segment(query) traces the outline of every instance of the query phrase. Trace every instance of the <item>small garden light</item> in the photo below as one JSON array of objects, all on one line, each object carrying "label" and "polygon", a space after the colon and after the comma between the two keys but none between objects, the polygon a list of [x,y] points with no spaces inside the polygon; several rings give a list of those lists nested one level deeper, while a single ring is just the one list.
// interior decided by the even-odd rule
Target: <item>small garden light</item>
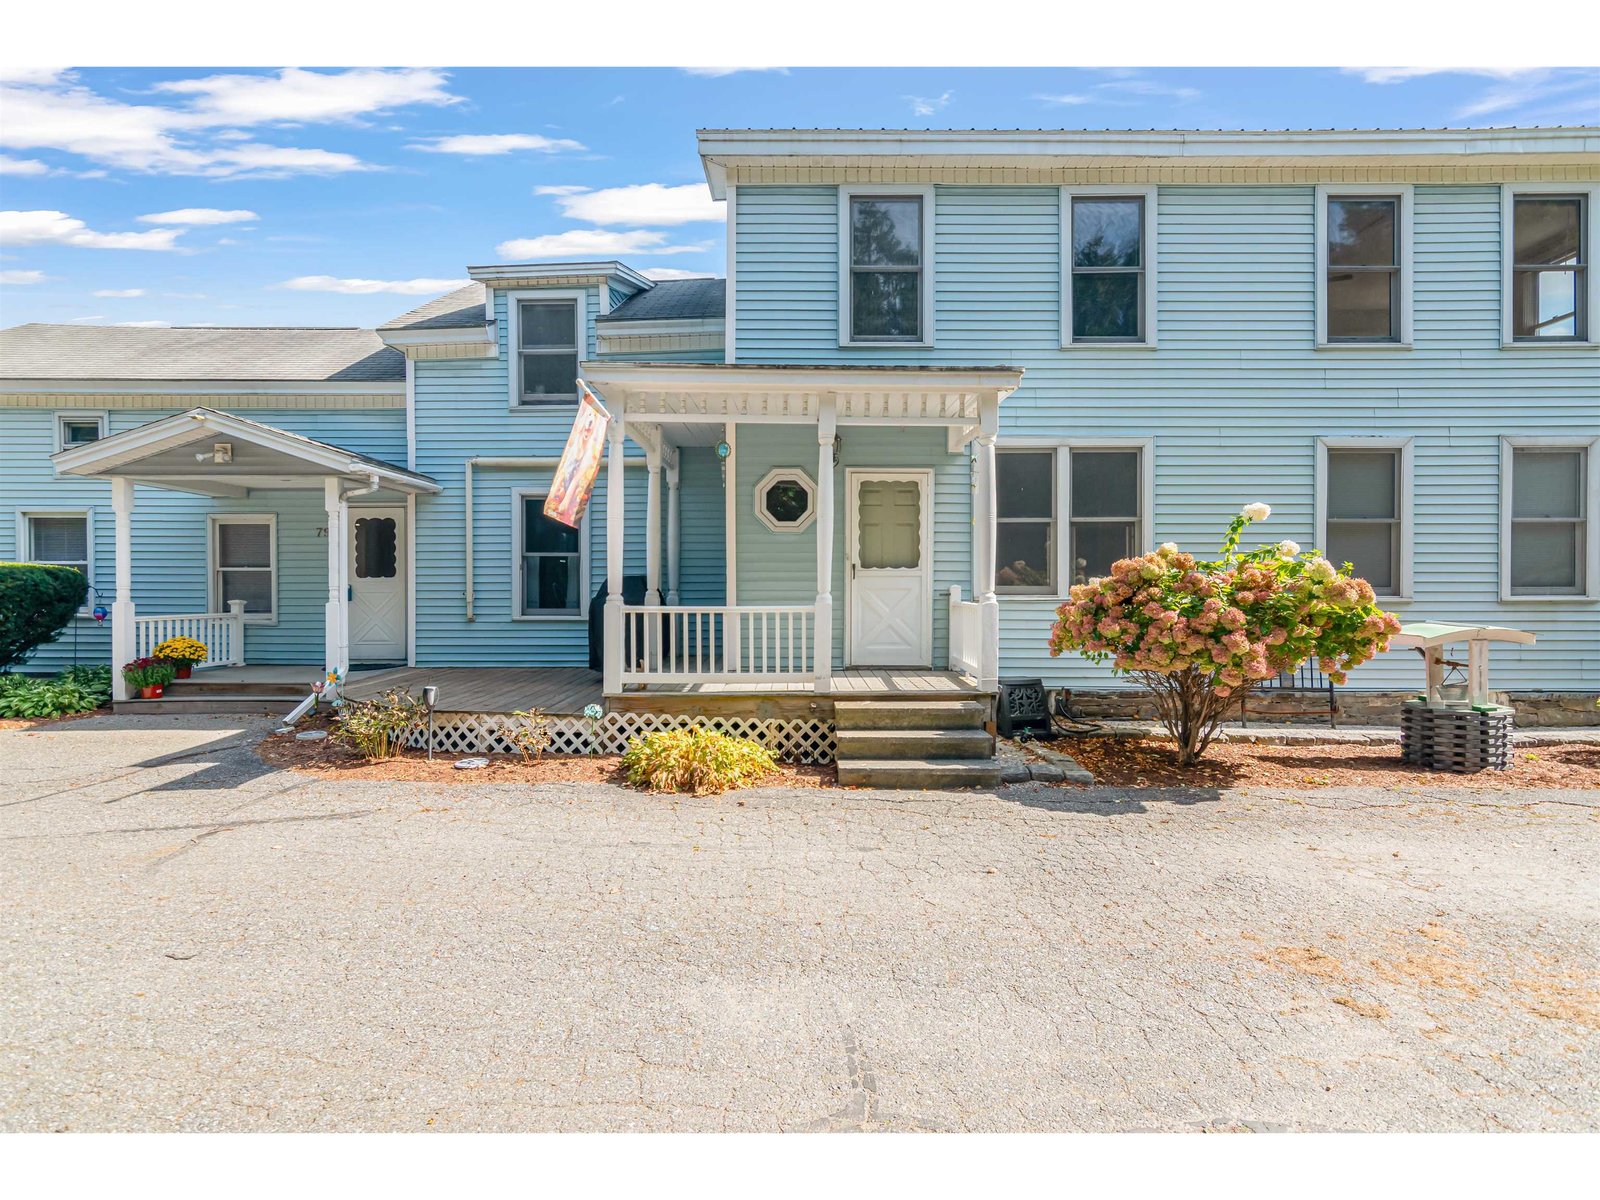
[{"label": "small garden light", "polygon": [[438,687],[430,684],[423,687],[423,699],[428,715],[428,729],[427,748],[428,760],[432,762],[434,745],[433,715],[438,693]]}]

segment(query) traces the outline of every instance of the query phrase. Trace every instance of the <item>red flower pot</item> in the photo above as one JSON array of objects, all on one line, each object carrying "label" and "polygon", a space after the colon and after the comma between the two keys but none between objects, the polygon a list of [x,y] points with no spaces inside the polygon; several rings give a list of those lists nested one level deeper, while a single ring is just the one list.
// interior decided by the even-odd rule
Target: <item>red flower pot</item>
[{"label": "red flower pot", "polygon": [[154,699],[162,696],[164,689],[163,685],[146,685],[141,687],[140,692],[141,698],[146,699]]},{"label": "red flower pot", "polygon": [[181,665],[176,668],[176,679],[187,679],[191,677],[192,671],[192,666],[188,665]]}]

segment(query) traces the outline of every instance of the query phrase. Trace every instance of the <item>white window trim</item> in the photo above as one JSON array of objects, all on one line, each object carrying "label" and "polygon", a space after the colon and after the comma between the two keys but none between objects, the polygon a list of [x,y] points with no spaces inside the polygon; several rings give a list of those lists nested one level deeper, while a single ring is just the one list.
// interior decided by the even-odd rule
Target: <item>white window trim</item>
[{"label": "white window trim", "polygon": [[575,311],[577,360],[581,364],[588,356],[588,306],[590,298],[588,289],[551,288],[505,290],[508,375],[508,406],[512,412],[536,412],[558,409],[567,404],[576,405],[576,401],[526,404],[521,403],[520,331],[520,302],[548,300],[556,301],[575,300]]},{"label": "white window trim", "polygon": [[[1093,185],[1089,186],[1063,186],[1060,190],[1060,246],[1061,280],[1060,343],[1063,349],[1085,350],[1138,351],[1156,349],[1158,341],[1158,189],[1155,185],[1143,186]],[[1144,265],[1144,288],[1143,317],[1145,336],[1141,341],[1075,341],[1073,337],[1072,288],[1073,198],[1090,196],[1104,198],[1126,197],[1143,199],[1144,205],[1141,254]]]},{"label": "white window trim", "polygon": [[[1530,349],[1553,350],[1600,347],[1600,273],[1594,260],[1600,241],[1600,184],[1521,183],[1501,185],[1501,291],[1502,295],[1501,336],[1502,348],[1521,351]],[[1514,235],[1514,202],[1516,196],[1538,194],[1581,195],[1587,198],[1584,249],[1590,261],[1586,262],[1586,338],[1577,340],[1517,340],[1514,335],[1513,299]]]},{"label": "white window trim", "polygon": [[[1315,345],[1318,350],[1359,351],[1410,350],[1413,343],[1414,200],[1412,184],[1317,184],[1315,190],[1314,235],[1315,239]],[[1329,342],[1327,334],[1328,305],[1326,280],[1328,269],[1327,232],[1328,200],[1340,197],[1399,198],[1399,340],[1347,341]]]},{"label": "white window trim", "polygon": [[269,563],[271,586],[272,610],[270,614],[244,614],[244,623],[271,626],[277,625],[280,611],[279,584],[279,569],[277,547],[277,515],[272,513],[208,513],[206,553],[206,578],[207,612],[224,612],[217,585],[218,564],[217,560],[218,526],[222,524],[267,524],[269,528]]},{"label": "white window trim", "polygon": [[95,602],[95,558],[94,513],[93,508],[49,509],[30,508],[16,512],[15,544],[18,560],[23,562],[34,561],[30,521],[34,518],[83,518],[86,523],[86,577],[90,585],[83,605],[77,610],[76,617],[89,617]]},{"label": "white window trim", "polygon": [[1071,514],[1071,451],[1118,450],[1140,451],[1139,514],[1139,542],[1135,553],[1145,553],[1154,548],[1154,439],[1145,437],[1106,437],[1060,438],[1008,437],[997,440],[997,450],[1055,450],[1055,502],[1053,539],[1055,548],[1055,593],[996,592],[1001,600],[1062,602],[1070,593],[1071,569],[1065,542],[1069,542]]},{"label": "white window trim", "polygon": [[[817,506],[816,486],[811,476],[804,469],[792,467],[773,468],[758,482],[754,490],[753,505],[756,517],[764,526],[773,532],[781,534],[799,533],[809,527],[815,519]],[[792,481],[798,483],[808,495],[808,505],[806,513],[802,519],[793,523],[782,523],[773,518],[764,503],[764,494],[771,485],[781,481]]]},{"label": "white window trim", "polygon": [[[935,255],[934,251],[935,189],[932,185],[850,184],[840,186],[838,202],[839,314],[838,343],[842,348],[891,349],[909,347],[931,348],[935,343]],[[851,286],[851,240],[850,207],[853,198],[866,196],[913,196],[922,199],[922,248],[920,326],[921,340],[852,340]]]},{"label": "white window trim", "polygon": [[1398,451],[1400,455],[1397,503],[1401,543],[1398,548],[1397,591],[1377,594],[1379,600],[1389,602],[1410,602],[1413,598],[1414,480],[1414,439],[1410,437],[1366,436],[1317,437],[1316,448],[1314,518],[1315,545],[1319,552],[1326,554],[1328,542],[1328,451],[1336,450]]},{"label": "white window trim", "polygon": [[[1507,603],[1591,602],[1600,598],[1600,437],[1542,436],[1507,435],[1500,438],[1500,528],[1499,551],[1500,600]],[[1512,594],[1511,574],[1512,489],[1514,464],[1513,451],[1518,448],[1587,450],[1585,477],[1585,507],[1586,535],[1584,549],[1584,575],[1581,593]]]},{"label": "white window trim", "polygon": [[76,421],[86,421],[93,420],[98,423],[100,440],[108,435],[108,413],[104,410],[56,410],[53,415],[53,453],[71,448],[64,438],[64,423],[69,420]]},{"label": "white window trim", "polygon": [[579,557],[579,607],[577,612],[524,613],[521,609],[521,563],[524,528],[524,503],[526,499],[547,497],[551,488],[547,485],[513,488],[511,495],[511,520],[512,536],[510,546],[510,617],[515,622],[568,622],[588,620],[592,578],[590,554],[590,510],[586,508],[578,529]]}]

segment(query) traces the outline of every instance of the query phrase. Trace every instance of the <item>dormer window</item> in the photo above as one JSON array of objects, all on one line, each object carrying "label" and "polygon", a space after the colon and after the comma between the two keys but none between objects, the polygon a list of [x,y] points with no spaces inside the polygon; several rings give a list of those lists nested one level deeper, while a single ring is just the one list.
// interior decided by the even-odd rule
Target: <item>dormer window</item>
[{"label": "dormer window", "polygon": [[577,398],[577,366],[580,356],[580,302],[575,298],[517,299],[518,404],[535,405],[575,403]]}]

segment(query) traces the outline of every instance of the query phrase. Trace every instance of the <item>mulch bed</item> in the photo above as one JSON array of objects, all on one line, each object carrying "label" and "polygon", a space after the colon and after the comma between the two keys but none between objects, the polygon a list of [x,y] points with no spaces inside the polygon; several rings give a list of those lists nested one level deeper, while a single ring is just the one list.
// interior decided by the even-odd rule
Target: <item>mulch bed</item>
[{"label": "mulch bed", "polygon": [[[550,754],[526,762],[518,755],[497,754],[467,755],[457,752],[437,753],[430,763],[424,751],[407,750],[390,759],[370,761],[331,737],[301,742],[292,734],[271,734],[257,746],[258,754],[268,765],[336,780],[425,782],[450,785],[463,784],[627,783],[617,755],[585,756]],[[780,765],[780,772],[759,784],[763,787],[815,788],[836,786],[836,770],[831,766]],[[456,769],[454,763],[470,756],[488,759],[488,767],[470,770]],[[308,719],[296,731],[327,727],[327,722]]]},{"label": "mulch bed", "polygon": [[1293,789],[1358,786],[1403,790],[1426,788],[1543,788],[1600,789],[1600,746],[1589,744],[1553,745],[1514,749],[1509,770],[1462,774],[1428,771],[1402,763],[1398,745],[1281,745],[1214,743],[1197,766],[1179,769],[1175,749],[1164,742],[1102,737],[1051,743],[1056,749],[1069,754],[1093,774],[1099,784],[1111,786],[1232,788],[1253,787]]},{"label": "mulch bed", "polygon": [[0,718],[0,731],[21,731],[44,730],[52,726],[99,716],[110,716],[112,711],[109,706],[84,712],[53,717],[29,718]]}]

